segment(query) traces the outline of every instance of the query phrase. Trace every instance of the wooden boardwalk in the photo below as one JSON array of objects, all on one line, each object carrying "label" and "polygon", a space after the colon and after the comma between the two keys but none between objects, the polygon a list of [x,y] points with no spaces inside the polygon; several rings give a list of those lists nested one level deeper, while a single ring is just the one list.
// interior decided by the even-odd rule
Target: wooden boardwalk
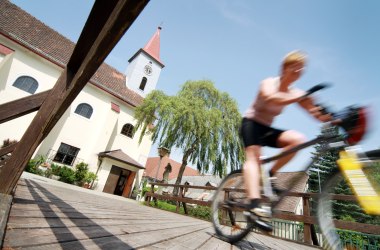
[{"label": "wooden boardwalk", "polygon": [[211,223],[201,220],[145,206],[132,200],[80,188],[40,177],[34,176],[19,180],[11,209],[4,240],[3,249],[130,249],[274,249],[278,250],[315,249],[311,247],[259,234],[253,233],[237,245],[231,245],[215,237]]}]

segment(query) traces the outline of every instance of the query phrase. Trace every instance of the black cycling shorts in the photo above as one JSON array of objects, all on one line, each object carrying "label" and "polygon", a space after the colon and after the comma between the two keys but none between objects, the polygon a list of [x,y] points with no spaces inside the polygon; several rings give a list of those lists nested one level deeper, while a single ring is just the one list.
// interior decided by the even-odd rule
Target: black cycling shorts
[{"label": "black cycling shorts", "polygon": [[284,130],[276,129],[247,118],[243,118],[241,127],[240,132],[245,147],[254,145],[267,146],[276,148],[280,148],[277,144],[278,139],[281,133],[285,132]]}]

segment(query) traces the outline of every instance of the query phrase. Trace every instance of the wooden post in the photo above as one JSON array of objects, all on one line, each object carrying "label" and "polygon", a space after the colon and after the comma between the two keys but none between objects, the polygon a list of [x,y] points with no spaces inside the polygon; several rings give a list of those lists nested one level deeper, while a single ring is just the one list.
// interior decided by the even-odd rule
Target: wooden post
[{"label": "wooden post", "polygon": [[3,241],[6,227],[8,219],[8,216],[10,211],[11,205],[13,198],[11,195],[3,194],[0,193],[0,249],[3,245]]},{"label": "wooden post", "polygon": [[[311,232],[311,228],[312,224],[304,222],[304,242],[308,244],[312,244]],[[308,216],[310,215],[309,198],[307,197],[302,197],[303,205],[303,215]]]},{"label": "wooden post", "polygon": [[[224,226],[226,221],[227,215],[227,210],[223,208],[222,207],[222,212],[221,216],[222,223]],[[227,199],[228,201],[229,195],[229,191],[225,191],[224,196],[224,203]]]},{"label": "wooden post", "polygon": [[[154,186],[156,185],[152,184],[151,185],[151,193],[154,194],[155,193],[155,189]],[[156,207],[158,205],[157,202],[157,198],[153,197],[153,202],[154,200]],[[151,200],[152,200],[152,196],[149,202],[149,204]]]},{"label": "wooden post", "polygon": [[[181,198],[185,197],[185,191],[186,193],[185,188],[182,188],[181,191],[180,196]],[[184,211],[186,215],[188,214],[187,209],[186,203],[184,202],[182,202],[183,208],[184,206]]]},{"label": "wooden post", "polygon": [[[176,211],[178,214],[180,207],[180,202],[178,201],[176,201]],[[183,187],[180,187],[179,194],[180,197],[183,197],[183,189],[184,191]]]},{"label": "wooden post", "polygon": [[148,206],[150,206],[150,196],[146,194],[145,195],[145,204]]}]

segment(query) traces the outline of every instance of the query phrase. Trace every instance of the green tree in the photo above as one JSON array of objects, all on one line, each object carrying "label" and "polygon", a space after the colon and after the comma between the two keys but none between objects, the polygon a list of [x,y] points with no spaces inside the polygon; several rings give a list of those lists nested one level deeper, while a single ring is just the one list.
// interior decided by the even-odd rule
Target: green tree
[{"label": "green tree", "polygon": [[[339,157],[339,149],[333,149],[328,151],[324,151],[325,146],[323,142],[315,146],[315,153],[313,153],[313,159],[315,159],[314,163],[311,167],[311,169],[316,171],[310,171],[309,174],[308,187],[309,185],[309,192],[315,192],[315,193],[319,192],[319,188],[323,186],[324,181],[331,176],[331,175],[337,168],[337,164],[336,162]],[[337,135],[339,132],[337,127],[333,127],[326,130],[322,130],[321,136],[328,134]],[[319,176],[317,175],[319,171]]]},{"label": "green tree", "polygon": [[135,112],[135,117],[137,120],[136,129],[141,128],[140,143],[143,136],[153,123],[155,127],[151,129],[153,142],[157,142],[162,146],[170,149],[174,147],[181,149],[183,153],[182,161],[176,184],[180,184],[186,165],[190,162],[196,165],[199,172],[209,172],[223,177],[227,172],[228,166],[232,169],[236,169],[239,165],[242,155],[241,144],[238,132],[241,118],[236,102],[226,93],[218,91],[214,86],[212,82],[207,80],[199,81],[187,81],[175,96],[167,96],[163,92],[156,90],[151,92],[145,99],[142,105],[138,107]]},{"label": "green tree", "polygon": [[[317,170],[315,171],[310,171],[309,182],[308,180],[309,188],[309,192],[319,192],[318,170],[320,175],[320,184],[323,189],[323,184],[325,180],[329,178],[338,168],[337,163],[338,158],[339,160],[339,154],[340,148],[336,149],[332,149],[321,153],[325,145],[322,143],[315,146],[316,151],[314,154],[316,161],[311,168]],[[372,220],[371,216],[367,215],[356,202],[350,201],[342,201],[338,200],[333,202],[333,214],[336,219],[346,220],[360,222],[364,223]],[[339,194],[352,195],[353,193],[346,181],[342,179],[340,182],[336,183],[334,190],[332,190],[335,194]],[[323,131],[322,134],[327,133],[332,134],[339,135],[339,131],[337,127],[333,127],[328,130]],[[339,137],[343,140],[343,136]],[[312,205],[315,207],[316,203]]]}]

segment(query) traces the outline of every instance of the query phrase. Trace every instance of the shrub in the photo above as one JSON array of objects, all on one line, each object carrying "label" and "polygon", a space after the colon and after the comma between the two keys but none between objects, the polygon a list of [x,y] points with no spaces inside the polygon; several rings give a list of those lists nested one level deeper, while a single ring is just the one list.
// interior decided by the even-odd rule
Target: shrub
[{"label": "shrub", "polygon": [[55,164],[51,164],[51,166],[52,174],[58,176],[60,175],[60,172],[62,167],[59,165]]},{"label": "shrub", "polygon": [[[176,205],[173,205],[163,201],[158,200],[157,203],[157,207],[154,201],[151,201],[150,205],[153,206],[155,206],[160,209],[168,211],[175,212],[176,210]],[[184,214],[184,210],[182,206],[181,208],[180,206],[179,213]]]},{"label": "shrub", "polygon": [[211,221],[212,215],[211,208],[206,206],[202,206],[190,207],[188,205],[188,211],[189,215],[193,216],[194,217],[206,220]]},{"label": "shrub", "polygon": [[46,158],[44,156],[40,156],[40,155],[35,158],[30,160],[27,165],[25,169],[25,171],[30,173],[37,174],[43,176],[44,176],[44,171],[38,169],[39,166],[46,161]]},{"label": "shrub", "polygon": [[43,175],[48,178],[50,178],[52,176],[52,172],[51,168],[48,168],[47,170],[43,172]]},{"label": "shrub", "polygon": [[31,173],[35,174],[37,169],[36,165],[36,161],[32,159],[28,162],[28,163],[25,169],[25,171]]},{"label": "shrub", "polygon": [[85,178],[84,177],[84,182],[89,184],[96,180],[97,180],[97,175],[95,173],[91,172],[87,172]]},{"label": "shrub", "polygon": [[[212,215],[211,208],[206,206],[198,206],[192,207],[188,205],[187,206],[188,215],[201,219],[209,221],[211,221]],[[175,212],[176,210],[176,202],[172,203],[173,202],[167,201],[168,202],[158,200],[157,203],[157,207],[154,201],[151,201],[150,204],[151,205],[163,210]],[[180,206],[179,212],[180,214],[184,214],[184,210],[183,206]]]},{"label": "shrub", "polygon": [[75,168],[75,181],[78,185],[79,186],[84,186],[82,185],[86,182],[84,180],[88,172],[88,164],[82,162],[78,164],[77,164]]},{"label": "shrub", "polygon": [[[144,196],[146,192],[151,192],[151,186],[150,185],[148,186],[143,187],[142,192],[142,196]],[[154,189],[155,193],[158,189],[156,186]]]},{"label": "shrub", "polygon": [[75,171],[71,168],[66,166],[62,166],[60,170],[59,175],[60,176],[59,181],[66,182],[64,183],[74,184],[75,180]]}]

